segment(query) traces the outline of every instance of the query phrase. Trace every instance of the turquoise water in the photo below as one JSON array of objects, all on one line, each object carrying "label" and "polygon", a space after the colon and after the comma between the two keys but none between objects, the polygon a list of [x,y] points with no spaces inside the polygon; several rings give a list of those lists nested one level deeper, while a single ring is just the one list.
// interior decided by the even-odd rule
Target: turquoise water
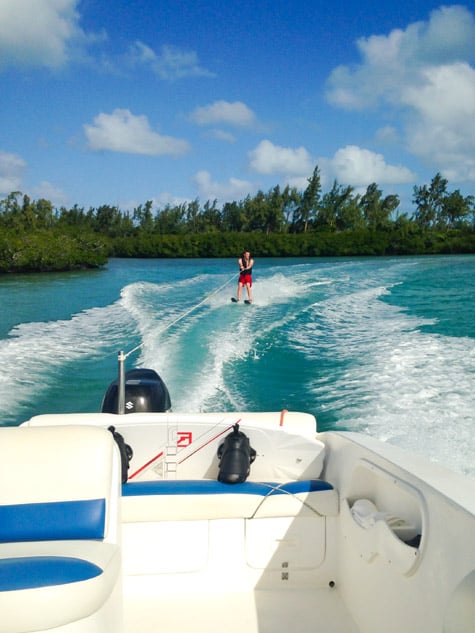
[{"label": "turquoise water", "polygon": [[474,314],[475,256],[445,257],[314,259],[258,259],[254,271],[254,305],[231,304],[237,281],[235,260],[111,260],[105,270],[45,275],[17,275],[0,278],[1,424],[16,425],[37,413],[99,410],[104,389],[117,375],[117,352],[140,348],[128,358],[128,368],[139,365],[155,368],[169,385],[174,411],[249,410],[303,410],[317,415],[319,430],[335,428],[356,430],[408,448],[460,472],[475,475],[475,323]]}]

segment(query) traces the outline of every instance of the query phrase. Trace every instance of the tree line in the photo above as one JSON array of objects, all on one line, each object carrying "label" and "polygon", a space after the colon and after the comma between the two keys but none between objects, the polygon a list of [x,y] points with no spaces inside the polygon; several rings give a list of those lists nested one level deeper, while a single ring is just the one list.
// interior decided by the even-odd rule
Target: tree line
[{"label": "tree line", "polygon": [[449,190],[449,182],[438,172],[428,185],[413,188],[413,213],[401,212],[398,195],[385,195],[375,182],[360,194],[351,186],[344,186],[335,181],[327,192],[322,191],[319,167],[317,165],[304,191],[288,186],[282,188],[278,185],[266,192],[260,191],[239,201],[227,202],[220,207],[215,199],[201,204],[199,199],[154,210],[152,200],[136,206],[132,212],[120,210],[117,206],[104,205],[86,210],[78,206],[54,208],[51,202],[45,199],[33,200],[19,192],[13,192],[0,202],[0,272],[59,270],[102,266],[110,256],[128,257],[234,257],[241,249],[248,248],[257,256],[336,256],[475,252],[475,196],[462,196],[460,190]]}]

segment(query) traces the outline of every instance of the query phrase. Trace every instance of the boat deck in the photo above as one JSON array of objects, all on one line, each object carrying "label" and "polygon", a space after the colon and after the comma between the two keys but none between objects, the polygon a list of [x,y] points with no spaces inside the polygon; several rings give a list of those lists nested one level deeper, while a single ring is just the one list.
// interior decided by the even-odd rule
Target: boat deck
[{"label": "boat deck", "polygon": [[354,623],[336,589],[298,589],[294,590],[258,590],[253,592],[231,593],[222,592],[218,593],[185,593],[165,595],[159,601],[150,596],[139,595],[125,598],[125,633],[155,633],[160,630],[178,633],[202,632],[211,633],[243,633],[280,633],[292,631],[292,633],[359,633],[359,629]]}]

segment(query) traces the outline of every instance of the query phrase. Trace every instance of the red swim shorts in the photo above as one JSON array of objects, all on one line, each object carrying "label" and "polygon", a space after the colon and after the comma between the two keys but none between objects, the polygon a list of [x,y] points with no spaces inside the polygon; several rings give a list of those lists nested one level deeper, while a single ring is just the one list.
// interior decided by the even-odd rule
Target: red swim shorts
[{"label": "red swim shorts", "polygon": [[245,273],[241,273],[239,279],[239,283],[243,284],[241,285],[245,285],[249,284],[249,286],[252,286],[252,275],[250,274]]}]

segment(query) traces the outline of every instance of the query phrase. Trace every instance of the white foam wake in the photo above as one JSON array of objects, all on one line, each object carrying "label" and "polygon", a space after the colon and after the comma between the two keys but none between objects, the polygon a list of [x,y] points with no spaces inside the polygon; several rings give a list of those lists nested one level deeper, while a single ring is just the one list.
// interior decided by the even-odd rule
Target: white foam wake
[{"label": "white foam wake", "polygon": [[403,310],[380,301],[379,297],[388,292],[385,288],[375,288],[332,299],[314,306],[314,320],[295,335],[295,344],[305,349],[307,354],[315,358],[322,354],[335,361],[335,372],[332,376],[319,377],[310,388],[324,407],[337,412],[341,426],[368,433],[383,440],[408,448],[425,455],[455,470],[474,475],[475,436],[473,432],[473,413],[475,409],[475,395],[473,391],[473,371],[475,356],[475,341],[467,338],[454,338],[424,332],[420,328],[431,321],[407,315]]},{"label": "white foam wake", "polygon": [[19,412],[36,402],[41,394],[57,382],[58,372],[82,359],[99,357],[112,349],[117,350],[121,344],[127,325],[124,319],[125,314],[119,303],[103,308],[95,308],[73,315],[71,319],[48,322],[23,323],[14,328],[6,339],[0,340],[0,358],[5,371],[0,372],[0,400],[3,410],[2,423],[8,423],[10,419],[18,419]]}]

